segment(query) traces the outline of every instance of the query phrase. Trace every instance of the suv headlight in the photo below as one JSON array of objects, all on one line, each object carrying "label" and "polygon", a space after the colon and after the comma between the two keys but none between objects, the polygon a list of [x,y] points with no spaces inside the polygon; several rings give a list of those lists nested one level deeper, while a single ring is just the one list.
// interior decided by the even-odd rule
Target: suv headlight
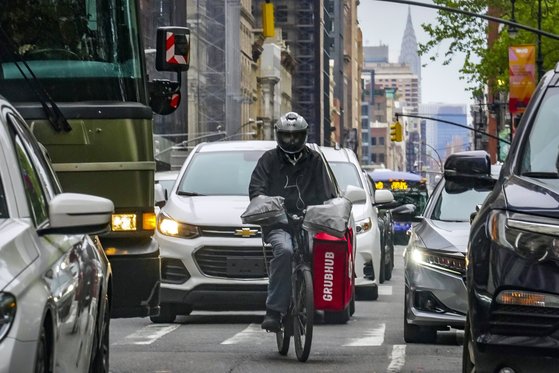
[{"label": "suv headlight", "polygon": [[13,322],[14,321],[17,307],[16,304],[16,300],[14,296],[8,293],[1,292],[0,295],[0,340],[1,342],[8,333]]},{"label": "suv headlight", "polygon": [[540,261],[544,260],[548,255],[559,259],[559,226],[539,222],[535,222],[527,215],[519,214],[515,214],[510,217],[503,211],[494,211],[489,215],[488,232],[492,240],[501,246],[508,248],[516,252],[520,256],[529,259]]},{"label": "suv headlight", "polygon": [[185,238],[192,239],[200,236],[200,231],[198,227],[194,225],[183,223],[178,222],[170,217],[160,212],[157,219],[157,228],[160,233],[167,236]]},{"label": "suv headlight", "polygon": [[370,218],[368,217],[365,219],[363,219],[356,222],[356,232],[357,234],[364,233],[368,231],[372,228],[372,222]]}]

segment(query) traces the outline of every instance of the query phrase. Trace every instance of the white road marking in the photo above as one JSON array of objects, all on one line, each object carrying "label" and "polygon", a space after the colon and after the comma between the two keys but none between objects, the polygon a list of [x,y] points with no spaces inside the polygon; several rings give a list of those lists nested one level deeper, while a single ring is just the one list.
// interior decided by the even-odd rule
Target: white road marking
[{"label": "white road marking", "polygon": [[405,364],[405,355],[406,345],[394,345],[392,349],[391,360],[390,364],[387,369],[387,373],[399,373]]},{"label": "white road marking", "polygon": [[152,324],[145,327],[125,337],[124,340],[112,344],[115,345],[125,345],[129,344],[140,345],[148,345],[153,343],[158,339],[171,332],[175,330],[181,326],[180,324],[171,325],[159,324]]},{"label": "white road marking", "polygon": [[384,341],[385,328],[387,328],[383,322],[379,327],[365,331],[365,337],[359,338],[353,338],[351,342],[345,344],[342,346],[349,346],[353,347],[358,346],[381,346]]},{"label": "white road marking", "polygon": [[244,343],[252,343],[252,344],[256,343],[260,340],[268,339],[268,334],[266,331],[262,330],[260,325],[252,323],[242,331],[236,334],[232,337],[220,343],[226,345]]},{"label": "white road marking", "polygon": [[392,295],[392,286],[390,285],[380,285],[378,288],[378,294],[381,295],[388,296]]}]

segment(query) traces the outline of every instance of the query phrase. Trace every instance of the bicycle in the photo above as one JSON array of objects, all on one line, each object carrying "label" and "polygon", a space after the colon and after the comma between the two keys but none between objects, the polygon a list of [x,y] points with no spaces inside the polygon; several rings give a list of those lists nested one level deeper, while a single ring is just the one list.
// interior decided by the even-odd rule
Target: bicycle
[{"label": "bicycle", "polygon": [[292,260],[292,274],[291,278],[292,284],[291,300],[287,314],[282,316],[280,329],[276,334],[276,339],[278,351],[283,356],[287,355],[289,348],[291,336],[293,336],[295,347],[296,356],[299,361],[304,362],[308,359],[310,352],[312,341],[314,318],[314,298],[312,274],[312,255],[310,251],[308,236],[307,232],[302,228],[303,216],[292,215],[290,218],[294,232],[293,237],[295,242]]}]

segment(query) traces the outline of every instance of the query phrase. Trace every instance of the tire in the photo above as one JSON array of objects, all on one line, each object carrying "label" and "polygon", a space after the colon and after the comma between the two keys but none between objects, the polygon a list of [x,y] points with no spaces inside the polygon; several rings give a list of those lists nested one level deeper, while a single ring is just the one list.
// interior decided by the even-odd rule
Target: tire
[{"label": "tire", "polygon": [[172,305],[170,304],[160,304],[160,311],[158,315],[154,316],[150,316],[150,320],[154,323],[173,323],[175,320],[177,315]]},{"label": "tire", "polygon": [[[98,323],[103,323],[101,328],[97,328],[95,329],[101,333],[95,340],[94,348],[96,348],[92,362],[90,372],[95,373],[109,373],[109,357],[110,345],[109,341],[110,329],[110,309],[108,295],[106,294],[103,301],[103,314],[98,316]],[[101,343],[98,342],[100,339]]]},{"label": "tire", "polygon": [[297,274],[294,298],[293,321],[293,330],[295,349],[298,360],[304,362],[308,359],[310,352],[312,340],[314,319],[314,303],[312,277],[310,270],[304,269],[297,271]]},{"label": "tire", "polygon": [[408,306],[407,297],[408,291],[406,287],[405,293],[404,304],[404,339],[406,343],[435,343],[437,336],[437,329],[435,328],[410,324],[407,321]]},{"label": "tire", "polygon": [[475,354],[475,348],[473,344],[474,343],[471,337],[470,325],[469,321],[469,317],[467,317],[466,320],[464,332],[464,337],[462,359],[462,373],[476,373],[475,359],[476,361]]},{"label": "tire", "polygon": [[355,312],[355,301],[356,297],[355,292],[355,288],[353,285],[352,290],[352,297],[350,301],[349,307],[350,311],[350,316],[353,316]]},{"label": "tire", "polygon": [[35,373],[53,373],[53,361],[51,352],[51,348],[49,346],[49,341],[46,330],[45,325],[43,325],[40,332],[37,346],[37,350],[35,359]]},{"label": "tire", "polygon": [[[394,267],[394,258],[393,260],[394,254],[394,249],[392,249],[389,262],[384,264],[384,272],[383,270],[384,279],[385,281],[389,281],[391,279],[392,275],[392,271]],[[387,247],[385,247],[385,252],[386,254]]]},{"label": "tire", "polygon": [[383,284],[385,281],[385,250],[382,244],[381,247],[381,253],[380,260],[381,260],[379,268],[380,268],[380,270],[379,279],[378,277],[379,284]]},{"label": "tire", "polygon": [[284,317],[282,321],[283,325],[280,331],[276,333],[276,339],[278,351],[280,355],[284,356],[288,353],[290,345],[290,341],[292,333],[293,325],[293,319],[290,313]]},{"label": "tire", "polygon": [[378,288],[377,284],[373,284],[373,286],[356,287],[355,290],[356,294],[356,298],[357,300],[366,301],[373,301],[378,299]]},{"label": "tire", "polygon": [[344,310],[336,312],[334,311],[325,311],[324,314],[324,322],[328,324],[345,324],[349,320],[351,316],[350,305],[348,305]]}]

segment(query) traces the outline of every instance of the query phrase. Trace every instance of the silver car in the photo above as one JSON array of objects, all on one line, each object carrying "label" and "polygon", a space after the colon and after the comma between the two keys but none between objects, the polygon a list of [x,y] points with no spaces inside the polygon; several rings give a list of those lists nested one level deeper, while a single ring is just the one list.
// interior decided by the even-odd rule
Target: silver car
[{"label": "silver car", "polygon": [[87,234],[104,231],[108,226],[114,207],[111,201],[104,198],[72,193],[63,193],[41,146],[36,142],[27,125],[15,109],[0,97],[0,372],[108,372],[111,270],[106,256],[98,241]]},{"label": "silver car", "polygon": [[[451,327],[463,329],[468,304],[464,279],[466,267],[466,256],[470,226],[470,215],[476,211],[476,206],[482,204],[494,185],[497,169],[493,173],[489,171],[473,174],[471,169],[466,170],[467,174],[457,172],[454,166],[472,167],[468,162],[468,157],[477,152],[463,152],[450,155],[445,164],[445,175],[437,185],[430,197],[423,215],[418,223],[412,226],[410,239],[404,253],[405,269],[404,336],[406,342],[430,343],[436,340],[438,330],[447,330]],[[393,210],[396,214],[404,212],[408,206],[402,206]]]}]

